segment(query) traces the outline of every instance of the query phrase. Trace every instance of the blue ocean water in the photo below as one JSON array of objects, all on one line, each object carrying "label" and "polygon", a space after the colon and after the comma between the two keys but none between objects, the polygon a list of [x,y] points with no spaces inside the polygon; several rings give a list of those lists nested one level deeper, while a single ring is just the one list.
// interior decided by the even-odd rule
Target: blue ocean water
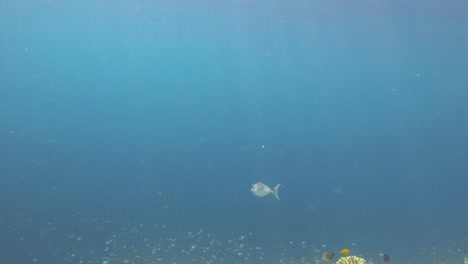
[{"label": "blue ocean water", "polygon": [[[462,263],[468,252],[468,1],[369,1],[317,1],[241,0],[197,1],[137,0],[95,1],[37,0],[23,1],[3,0],[0,7],[0,263],[322,263],[323,251],[335,252],[335,262],[342,248],[349,248],[352,254],[381,264],[380,252],[390,254],[393,263]],[[262,182],[272,187],[281,182],[278,201],[271,195],[259,199],[250,192],[251,184]]]}]

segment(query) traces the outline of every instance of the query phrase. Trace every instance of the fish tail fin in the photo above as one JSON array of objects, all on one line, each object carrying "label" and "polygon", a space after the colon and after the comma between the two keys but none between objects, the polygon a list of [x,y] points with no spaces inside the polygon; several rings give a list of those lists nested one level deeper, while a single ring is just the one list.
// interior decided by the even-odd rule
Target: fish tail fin
[{"label": "fish tail fin", "polygon": [[278,184],[275,188],[274,186],[273,192],[273,194],[279,201],[280,199],[278,195],[278,190],[281,184]]}]

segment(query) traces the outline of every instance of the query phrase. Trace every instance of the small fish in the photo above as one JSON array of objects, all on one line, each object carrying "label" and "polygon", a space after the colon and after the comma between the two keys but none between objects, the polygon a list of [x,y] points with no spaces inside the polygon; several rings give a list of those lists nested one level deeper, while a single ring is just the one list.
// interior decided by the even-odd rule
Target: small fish
[{"label": "small fish", "polygon": [[391,259],[389,255],[388,254],[380,253],[380,255],[385,262],[389,262]]},{"label": "small fish", "polygon": [[334,256],[334,253],[330,252],[327,252],[327,251],[323,253],[322,258],[323,261],[328,262],[332,260]]},{"label": "small fish", "polygon": [[266,185],[260,182],[256,182],[258,183],[253,184],[251,190],[251,192],[255,195],[259,197],[263,197],[272,193],[279,201],[280,199],[278,195],[278,188],[279,188],[281,184],[279,184],[273,189],[272,189]]},{"label": "small fish", "polygon": [[350,253],[350,250],[346,248],[345,248],[341,250],[340,253],[341,254],[346,255]]}]

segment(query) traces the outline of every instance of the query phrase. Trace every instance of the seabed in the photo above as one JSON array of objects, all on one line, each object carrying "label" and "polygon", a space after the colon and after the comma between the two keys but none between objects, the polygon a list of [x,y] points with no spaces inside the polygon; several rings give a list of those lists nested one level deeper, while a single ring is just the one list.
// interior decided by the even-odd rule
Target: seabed
[{"label": "seabed", "polygon": [[[463,237],[457,241],[451,241],[444,243],[425,245],[416,245],[410,248],[398,244],[393,248],[385,248],[386,252],[391,258],[390,262],[385,262],[380,255],[378,244],[373,250],[364,246],[365,242],[348,245],[341,243],[324,245],[320,241],[294,240],[285,240],[280,237],[265,239],[262,233],[251,232],[222,237],[202,228],[190,231],[175,231],[163,225],[148,225],[128,223],[127,227],[120,227],[111,222],[93,219],[93,225],[74,230],[66,235],[65,226],[61,231],[52,223],[45,229],[40,231],[40,241],[33,241],[27,238],[21,238],[13,242],[12,248],[27,248],[26,253],[16,257],[14,252],[2,260],[2,264],[30,263],[115,264],[284,264],[335,264],[341,257],[346,256],[339,253],[343,247],[347,247],[351,250],[348,256],[355,256],[365,259],[367,263],[382,264],[386,263],[405,264],[468,264],[468,237]],[[322,255],[326,251],[335,253],[333,259],[328,262],[322,260]]]},{"label": "seabed", "polygon": [[[301,263],[308,264],[319,264],[336,263],[343,255],[339,254],[339,247],[332,245],[313,244],[307,241],[283,241],[279,238],[274,241],[262,241],[253,233],[235,236],[230,239],[220,239],[215,235],[202,229],[184,232],[172,236],[165,234],[148,236],[136,229],[115,234],[108,238],[100,248],[89,249],[81,248],[67,254],[63,260],[67,263],[94,263],[109,264],[120,263],[143,264],[185,264],[189,263],[210,264],[297,264]],[[430,247],[421,247],[415,252],[409,252],[405,249],[394,248],[389,253],[392,259],[388,262],[384,262],[378,252],[359,248],[351,249],[349,256],[356,256],[364,259],[369,263],[377,264],[382,263],[433,264],[467,264],[468,249],[466,239],[456,243],[449,243],[449,247],[444,248]],[[334,251],[335,257],[329,262],[322,260],[323,251]],[[342,262],[346,264],[359,264],[352,262]]]}]

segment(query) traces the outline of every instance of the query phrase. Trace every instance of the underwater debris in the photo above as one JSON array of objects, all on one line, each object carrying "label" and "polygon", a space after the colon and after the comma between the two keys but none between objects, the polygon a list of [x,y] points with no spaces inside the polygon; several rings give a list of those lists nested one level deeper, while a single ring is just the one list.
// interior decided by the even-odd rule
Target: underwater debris
[{"label": "underwater debris", "polygon": [[326,251],[326,252],[323,253],[322,258],[323,261],[327,262],[332,260],[334,256],[334,253]]},{"label": "underwater debris", "polygon": [[366,263],[365,259],[357,257],[358,256],[348,256],[346,257],[342,257],[335,263],[338,264],[364,264]]},{"label": "underwater debris", "polygon": [[391,259],[389,255],[388,254],[380,253],[380,255],[385,262],[389,262]]}]

